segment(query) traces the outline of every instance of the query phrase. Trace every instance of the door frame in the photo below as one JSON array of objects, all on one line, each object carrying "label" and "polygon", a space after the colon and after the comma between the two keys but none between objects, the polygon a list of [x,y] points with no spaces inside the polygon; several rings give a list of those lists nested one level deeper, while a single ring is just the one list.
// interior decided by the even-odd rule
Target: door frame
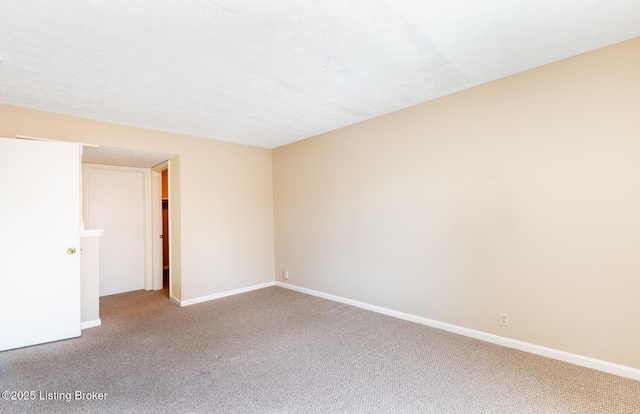
[{"label": "door frame", "polygon": [[[147,290],[159,290],[163,289],[163,249],[161,235],[165,237],[162,233],[162,171],[167,169],[167,180],[170,181],[170,166],[169,159],[150,168],[151,172],[151,190],[150,194],[152,206],[150,210],[151,218],[151,236],[152,266],[153,272],[148,284]],[[171,272],[171,256],[169,256],[169,292],[170,298],[172,293]],[[171,205],[171,190],[170,182],[168,182],[168,195],[169,205]],[[169,232],[171,235],[171,219],[169,214]],[[169,249],[171,252],[171,238],[169,238]]]}]

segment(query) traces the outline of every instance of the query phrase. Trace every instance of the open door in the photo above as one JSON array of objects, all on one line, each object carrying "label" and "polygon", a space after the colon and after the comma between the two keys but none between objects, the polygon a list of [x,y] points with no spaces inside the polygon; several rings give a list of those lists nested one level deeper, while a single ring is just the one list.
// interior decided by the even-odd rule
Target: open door
[{"label": "open door", "polygon": [[32,141],[0,137],[0,284],[2,292],[0,303],[0,351],[79,336],[81,332],[80,253],[80,145],[75,143]]}]

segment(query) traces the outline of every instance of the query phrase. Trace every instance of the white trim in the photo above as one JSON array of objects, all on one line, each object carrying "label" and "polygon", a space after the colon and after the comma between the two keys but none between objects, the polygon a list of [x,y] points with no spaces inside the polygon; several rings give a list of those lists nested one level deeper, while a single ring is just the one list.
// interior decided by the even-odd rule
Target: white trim
[{"label": "white trim", "polygon": [[153,217],[151,197],[152,193],[151,182],[151,170],[148,168],[144,168],[142,172],[143,186],[143,204],[144,214],[143,221],[144,243],[144,290],[153,290],[153,261],[152,238],[152,215]]},{"label": "white trim", "polygon": [[179,301],[178,299],[172,297],[171,300],[177,303],[182,307],[200,303],[221,298],[225,297],[239,294],[272,286],[274,286],[276,282],[272,282],[265,283],[246,287],[205,296],[186,300]]},{"label": "white trim", "polygon": [[443,330],[503,346],[558,360],[635,380],[640,380],[640,369],[630,367],[546,347],[479,331],[442,322],[413,315],[333,295],[276,281],[274,285],[318,297],[364,309]]},{"label": "white trim", "polygon": [[[169,171],[169,161],[167,160],[151,167],[152,183],[151,192],[152,214],[151,225],[153,229],[152,233],[153,265],[153,290],[160,290],[164,288],[163,283],[163,241],[160,236],[165,237],[167,236],[162,234],[163,230],[162,205],[162,171],[167,169],[167,179]],[[169,290],[171,295],[171,287],[169,282]],[[170,229],[170,223],[168,225]]]},{"label": "white trim", "polygon": [[101,318],[100,320],[99,318],[94,320],[83,322],[81,324],[81,329],[85,329],[100,326],[101,324]]},{"label": "white trim", "polygon": [[18,139],[28,140],[43,141],[48,142],[69,143],[73,143],[78,144],[82,146],[93,147],[98,148],[99,146],[100,145],[76,142],[70,141],[59,140],[44,138],[28,136],[20,135],[16,135],[15,138]]},{"label": "white trim", "polygon": [[159,290],[163,289],[163,270],[162,259],[163,255],[162,248],[162,180],[162,173],[153,169],[152,168],[151,173],[152,182],[151,185],[151,204],[152,208],[151,223],[152,263],[152,290]]},{"label": "white trim", "polygon": [[174,296],[170,294],[169,298],[171,302],[172,302],[178,305],[178,306],[182,306],[180,300]]},{"label": "white trim", "polygon": [[101,233],[105,230],[94,229],[92,230],[81,230],[80,233],[80,237],[99,237],[103,234]]},{"label": "white trim", "polygon": [[[154,227],[158,226],[161,235],[163,228],[162,205],[162,173],[165,169],[167,173],[167,185],[169,205],[170,207],[173,200],[171,196],[170,173],[171,173],[170,160],[166,160],[152,167],[151,170],[154,173],[160,173],[160,188],[154,186],[154,192],[152,195],[152,203],[159,203],[159,209],[152,218],[152,222]],[[157,282],[160,289],[164,288],[164,271],[163,260],[164,252],[163,242],[156,239],[159,248],[154,248],[153,264],[160,266],[159,278]],[[170,299],[173,297],[175,303],[179,304],[180,300],[172,296],[173,289],[172,284],[171,259],[171,254],[169,253],[169,274],[168,287]],[[169,234],[168,249],[171,253],[171,244],[172,226],[171,215],[169,212],[167,225]],[[163,238],[168,236],[163,234]]]}]

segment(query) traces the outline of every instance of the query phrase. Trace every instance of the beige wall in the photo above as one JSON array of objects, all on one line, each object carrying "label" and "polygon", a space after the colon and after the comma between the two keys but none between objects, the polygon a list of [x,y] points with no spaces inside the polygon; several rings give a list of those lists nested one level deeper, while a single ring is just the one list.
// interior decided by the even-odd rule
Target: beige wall
[{"label": "beige wall", "polygon": [[[0,105],[0,136],[26,135],[178,154],[170,166],[172,281],[174,297],[186,300],[266,282],[288,269],[292,284],[428,318],[617,363],[640,368],[640,303],[637,299],[640,288],[640,123],[637,119],[640,106],[640,39],[636,39],[277,149],[268,150]],[[497,326],[497,312],[509,312],[511,327]]]},{"label": "beige wall", "polygon": [[[640,39],[635,39],[345,128],[276,149],[273,154],[276,274],[288,269],[291,284],[432,319],[640,369],[640,91]],[[509,313],[511,327],[498,327],[498,312]]]},{"label": "beige wall", "polygon": [[170,236],[172,252],[172,292],[178,299],[185,300],[272,281],[274,268],[271,151],[259,148],[78,118],[0,104],[0,136],[23,135],[98,144],[107,146],[179,154],[171,163],[170,182],[172,232]]}]

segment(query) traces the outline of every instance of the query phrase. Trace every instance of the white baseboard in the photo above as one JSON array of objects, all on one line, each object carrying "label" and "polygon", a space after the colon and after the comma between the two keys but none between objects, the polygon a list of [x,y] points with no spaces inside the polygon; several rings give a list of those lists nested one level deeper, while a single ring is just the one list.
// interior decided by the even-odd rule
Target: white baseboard
[{"label": "white baseboard", "polygon": [[181,301],[177,299],[172,297],[171,300],[177,303],[182,307],[200,303],[221,298],[264,288],[274,286],[276,282],[272,282],[274,281],[265,283],[251,286],[223,292],[191,299]]},{"label": "white baseboard", "polygon": [[511,348],[589,368],[631,379],[640,381],[640,369],[630,367],[554,349],[475,330],[433,320],[349,299],[304,288],[289,284],[275,281],[275,285],[310,295],[353,306],[390,316],[440,329],[450,332]]},{"label": "white baseboard", "polygon": [[81,329],[85,329],[94,327],[99,326],[101,325],[101,321],[99,318],[94,320],[83,322],[81,322]]},{"label": "white baseboard", "polygon": [[179,299],[172,295],[169,296],[170,301],[178,305],[179,307],[180,305],[181,304]]}]

